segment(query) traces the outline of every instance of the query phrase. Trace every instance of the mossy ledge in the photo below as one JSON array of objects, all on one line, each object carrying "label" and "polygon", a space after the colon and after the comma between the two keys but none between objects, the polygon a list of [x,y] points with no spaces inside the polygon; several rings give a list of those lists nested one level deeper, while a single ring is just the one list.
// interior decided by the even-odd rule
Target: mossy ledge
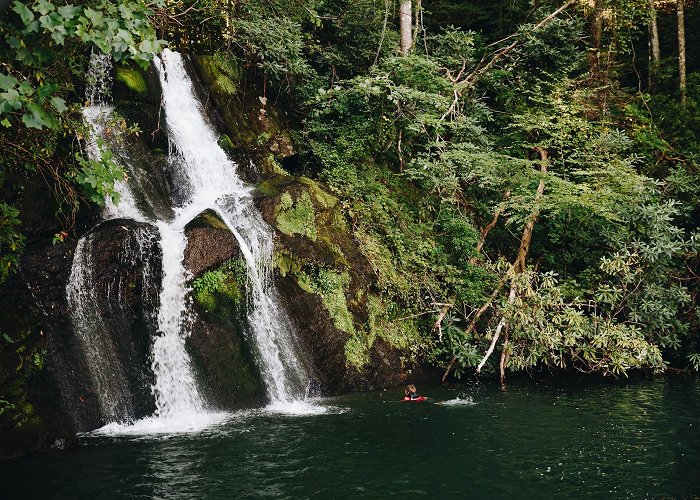
[{"label": "mossy ledge", "polygon": [[322,384],[331,392],[366,389],[402,383],[406,380],[420,378],[421,368],[415,348],[420,337],[417,322],[398,318],[403,314],[397,305],[382,298],[376,286],[378,278],[371,264],[361,250],[346,219],[342,202],[321,183],[307,178],[287,175],[271,175],[257,184],[258,203],[265,219],[277,230],[274,260],[280,291],[303,338],[304,344],[322,375]]}]

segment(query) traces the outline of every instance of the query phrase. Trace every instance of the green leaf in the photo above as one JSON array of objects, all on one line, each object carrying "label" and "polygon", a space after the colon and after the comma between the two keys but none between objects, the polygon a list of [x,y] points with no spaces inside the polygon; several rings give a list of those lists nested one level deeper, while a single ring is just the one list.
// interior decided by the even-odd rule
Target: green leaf
[{"label": "green leaf", "polygon": [[15,89],[11,89],[4,93],[0,93],[0,113],[4,113],[9,111],[21,109],[22,103],[19,97],[19,92]]},{"label": "green leaf", "polygon": [[133,17],[133,12],[129,6],[125,4],[121,3],[123,4],[119,4],[119,8],[120,16],[123,19],[132,19]]},{"label": "green leaf", "polygon": [[55,83],[50,83],[52,84],[45,84],[41,86],[37,89],[37,95],[41,96],[42,97],[47,97],[54,93],[59,89],[59,85]]},{"label": "green leaf", "polygon": [[43,128],[56,128],[58,124],[56,118],[50,113],[48,113],[38,105],[30,102],[26,104],[26,108],[31,112],[23,115],[22,120],[25,125],[30,128],[42,129]]},{"label": "green leaf", "polygon": [[58,31],[56,31],[51,34],[51,38],[59,45],[63,45],[65,41],[65,35]]},{"label": "green leaf", "polygon": [[43,15],[45,15],[55,10],[55,6],[50,2],[46,0],[39,0],[35,3],[35,7],[36,11]]},{"label": "green leaf", "polygon": [[51,32],[56,30],[61,32],[65,34],[66,32],[62,17],[57,13],[51,13],[53,14],[44,15],[40,17],[39,21],[42,27]]},{"label": "green leaf", "polygon": [[59,97],[52,97],[51,99],[51,103],[54,108],[60,113],[66,112],[67,108],[64,99],[63,99]]},{"label": "green leaf", "polygon": [[82,11],[82,7],[68,4],[70,5],[59,6],[57,10],[60,15],[67,21],[72,20],[78,16]]},{"label": "green leaf", "polygon": [[84,10],[85,17],[91,22],[94,27],[101,27],[104,22],[102,13],[92,9],[88,8]]},{"label": "green leaf", "polygon": [[4,90],[8,90],[12,89],[19,83],[17,79],[10,75],[5,74],[0,72],[0,89]]},{"label": "green leaf", "polygon": [[25,4],[18,1],[14,1],[12,10],[18,14],[25,25],[27,25],[32,22],[35,18],[34,14]]},{"label": "green leaf", "polygon": [[19,84],[19,89],[18,89],[21,94],[25,96],[31,96],[33,95],[35,90],[33,86],[27,81],[25,80]]}]

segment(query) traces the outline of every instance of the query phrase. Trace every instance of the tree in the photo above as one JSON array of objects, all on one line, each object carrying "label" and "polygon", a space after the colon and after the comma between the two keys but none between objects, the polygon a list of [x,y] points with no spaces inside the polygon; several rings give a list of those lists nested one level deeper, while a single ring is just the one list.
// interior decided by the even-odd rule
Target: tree
[{"label": "tree", "polygon": [[413,42],[412,27],[412,5],[411,0],[401,0],[399,13],[400,21],[401,42],[400,49],[401,54],[404,56],[408,55],[412,47]]},{"label": "tree", "polygon": [[677,0],[678,35],[678,59],[679,79],[680,101],[682,106],[686,106],[686,60],[685,37],[684,8],[684,0]]},{"label": "tree", "polygon": [[655,0],[649,0],[649,12],[650,16],[649,25],[649,87],[652,88],[654,81],[654,75],[658,69],[661,57],[658,27],[657,22],[657,16],[655,4]]}]

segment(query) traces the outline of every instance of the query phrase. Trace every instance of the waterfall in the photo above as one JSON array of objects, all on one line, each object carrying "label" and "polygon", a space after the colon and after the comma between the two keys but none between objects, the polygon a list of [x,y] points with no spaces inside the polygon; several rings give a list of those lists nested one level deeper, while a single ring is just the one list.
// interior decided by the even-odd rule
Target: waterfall
[{"label": "waterfall", "polygon": [[[67,301],[75,334],[85,360],[89,379],[96,396],[102,419],[107,422],[130,421],[134,419],[134,409],[124,368],[117,356],[117,351],[99,307],[98,294],[99,287],[95,280],[95,267],[93,261],[93,233],[89,233],[78,241],[73,258],[71,272],[66,289]],[[99,159],[102,153],[101,142],[113,109],[108,103],[111,84],[111,60],[109,56],[93,53],[87,80],[86,99],[88,103],[83,112],[83,118],[91,130],[86,146],[88,156],[93,159]],[[119,182],[116,187],[122,198],[118,208],[110,200],[105,209],[105,218],[123,217],[144,220],[125,182]]]},{"label": "waterfall", "polygon": [[[199,393],[184,341],[187,334],[186,321],[187,273],[182,264],[186,242],[183,225],[178,226],[164,221],[157,221],[161,247],[163,272],[157,321],[159,333],[154,339],[151,351],[151,366],[156,380],[152,388],[156,404],[156,412],[153,418],[145,419],[133,426],[145,430],[186,428],[209,420]],[[89,104],[83,111],[83,117],[91,129],[86,151],[92,159],[99,159],[110,139],[118,132],[106,133],[112,119],[114,109],[109,103],[109,88],[111,84],[111,60],[109,56],[92,53],[86,96]],[[74,314],[73,322],[78,332],[86,331],[103,332],[105,328],[92,328],[89,319],[101,321],[94,294],[95,288],[84,268],[90,267],[91,252],[85,249],[86,237],[80,240],[74,259],[73,270],[68,288],[69,303]],[[151,221],[139,207],[129,184],[125,178],[114,185],[121,198],[117,204],[106,198],[103,219],[126,218],[141,222]],[[113,346],[94,345],[88,349],[88,365],[100,372],[102,360],[114,355]],[[113,425],[107,427],[112,430],[129,428],[120,424],[133,421],[133,413],[103,412],[103,417]],[[101,386],[110,381],[97,378],[95,384]]]},{"label": "waterfall", "polygon": [[161,236],[161,245],[163,252],[163,282],[161,288],[158,324],[160,335],[154,340],[152,352],[152,366],[156,379],[153,390],[156,398],[156,416],[168,419],[180,419],[202,414],[204,405],[198,391],[189,357],[185,349],[184,338],[188,333],[186,318],[187,295],[189,291],[187,287],[188,273],[182,264],[187,241],[184,234],[184,227],[177,227],[170,223],[160,221],[158,225]]},{"label": "waterfall", "polygon": [[[86,100],[88,104],[83,110],[83,118],[89,129],[89,135],[86,145],[87,154],[89,158],[96,160],[100,159],[107,140],[110,123],[114,110],[110,103],[111,75],[112,65],[110,56],[93,51],[87,77]],[[110,198],[105,199],[103,214],[104,219],[127,218],[142,222],[147,219],[137,205],[136,199],[127,182],[124,178],[115,183],[115,190],[119,195],[119,203],[115,204]],[[119,133],[115,131],[110,131],[110,133]]]},{"label": "waterfall", "polygon": [[[79,240],[67,291],[75,327],[85,345],[93,383],[104,395],[101,407],[108,424],[95,433],[126,434],[187,431],[203,428],[222,418],[222,414],[209,412],[199,392],[190,359],[185,347],[185,340],[189,334],[188,302],[190,290],[187,285],[191,278],[183,263],[186,245],[185,226],[205,210],[215,211],[237,239],[248,269],[250,340],[258,361],[271,404],[270,410],[292,413],[320,413],[323,409],[303,403],[308,377],[298,358],[291,325],[275,294],[271,281],[273,242],[273,229],[266,224],[253,202],[253,189],[242,181],[235,165],[218,145],[217,136],[196,96],[180,54],[166,50],[154,62],[161,81],[169,144],[168,164],[173,185],[172,216],[158,216],[146,194],[133,191],[126,179],[114,186],[120,195],[119,204],[106,200],[103,219],[124,218],[157,225],[162,253],[162,277],[157,318],[158,333],[152,341],[151,366],[155,379],[152,389],[156,405],[155,415],[133,422],[133,416],[120,396],[125,390],[118,382],[121,368],[109,360],[114,350],[107,335],[95,342],[94,335],[105,329],[97,305],[93,275],[91,235]],[[86,96],[89,103],[82,114],[91,131],[86,153],[93,159],[98,159],[106,147],[116,146],[114,133],[109,130],[113,109],[109,103],[110,63],[106,56],[93,55]],[[147,205],[147,215],[139,206],[138,200],[145,200]],[[132,167],[130,175],[139,176]]]},{"label": "waterfall", "polygon": [[207,209],[215,210],[237,239],[247,265],[251,305],[249,315],[253,344],[272,405],[287,404],[303,397],[308,377],[297,357],[290,324],[274,295],[271,285],[271,268],[273,245],[273,230],[265,222],[253,203],[252,188],[246,185],[238,175],[236,166],[218,145],[217,135],[207,120],[201,105],[196,96],[181,55],[166,49],[155,62],[160,77],[170,145],[170,154],[174,177],[179,181],[182,201],[173,224],[179,229],[198,214]]},{"label": "waterfall", "polygon": [[81,349],[85,356],[89,380],[97,398],[102,418],[108,422],[134,420],[134,411],[126,376],[122,365],[116,355],[116,349],[110,336],[105,334],[107,329],[96,299],[96,284],[94,279],[93,250],[93,234],[91,233],[79,240],[76,248],[69,280],[66,291],[69,308],[71,312],[71,320]]}]

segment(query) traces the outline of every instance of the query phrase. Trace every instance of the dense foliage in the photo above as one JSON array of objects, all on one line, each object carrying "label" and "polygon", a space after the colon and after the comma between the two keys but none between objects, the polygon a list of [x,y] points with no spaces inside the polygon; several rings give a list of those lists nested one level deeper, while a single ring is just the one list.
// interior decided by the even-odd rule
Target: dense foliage
[{"label": "dense foliage", "polygon": [[[70,228],[82,194],[94,202],[102,202],[105,196],[114,196],[113,183],[124,175],[107,154],[101,160],[89,159],[84,154],[77,139],[84,138],[86,131],[80,113],[84,99],[84,78],[91,51],[108,54],[118,61],[129,61],[146,67],[155,53],[160,51],[164,42],[157,38],[150,18],[154,13],[152,8],[164,4],[160,1],[148,6],[143,0],[111,2],[101,0],[69,3],[38,0],[3,3],[0,21],[0,146],[3,158],[0,168],[0,186],[5,200],[12,200],[33,181],[25,179],[40,176],[49,180],[45,188],[56,201],[62,224]],[[19,230],[22,215],[4,201],[0,206],[0,242],[1,260],[0,282],[4,279],[8,270],[16,267],[25,240]],[[66,233],[62,230],[55,235],[60,241]]]},{"label": "dense foliage", "polygon": [[[621,374],[632,368],[664,369],[669,365],[699,369],[698,270],[700,199],[700,64],[697,35],[689,32],[686,101],[681,105],[676,84],[674,7],[661,1],[656,8],[666,57],[656,67],[637,53],[646,47],[651,8],[647,0],[603,0],[569,3],[559,16],[548,16],[565,2],[467,2],[423,1],[415,11],[414,45],[408,56],[400,56],[396,2],[372,0],[336,1],[241,0],[237,2],[210,1],[172,3],[157,22],[158,33],[184,50],[211,53],[220,74],[215,84],[234,96],[251,74],[258,78],[266,96],[287,108],[300,156],[294,172],[323,180],[341,199],[355,238],[377,274],[376,290],[396,323],[415,317],[422,337],[411,337],[412,351],[461,373],[486,361],[484,354],[498,346],[501,368],[516,371],[545,366]],[[61,137],[79,128],[64,113],[83,67],[88,44],[115,57],[145,63],[161,45],[148,22],[151,10],[140,2],[89,2],[82,6],[60,7],[45,1],[13,3],[15,16],[1,24],[4,33],[1,113],[5,113],[3,148],[18,140],[19,126],[54,129],[31,132],[31,141],[51,149],[41,153],[34,145],[12,168],[70,161]],[[16,210],[0,204],[0,246],[6,268],[17,264],[6,245],[21,246]],[[688,1],[686,16],[688,27],[700,17],[699,7]],[[45,46],[70,55],[59,62],[42,51]],[[86,46],[68,51],[63,41],[72,37]],[[486,370],[498,370],[498,355],[485,362]]]}]

